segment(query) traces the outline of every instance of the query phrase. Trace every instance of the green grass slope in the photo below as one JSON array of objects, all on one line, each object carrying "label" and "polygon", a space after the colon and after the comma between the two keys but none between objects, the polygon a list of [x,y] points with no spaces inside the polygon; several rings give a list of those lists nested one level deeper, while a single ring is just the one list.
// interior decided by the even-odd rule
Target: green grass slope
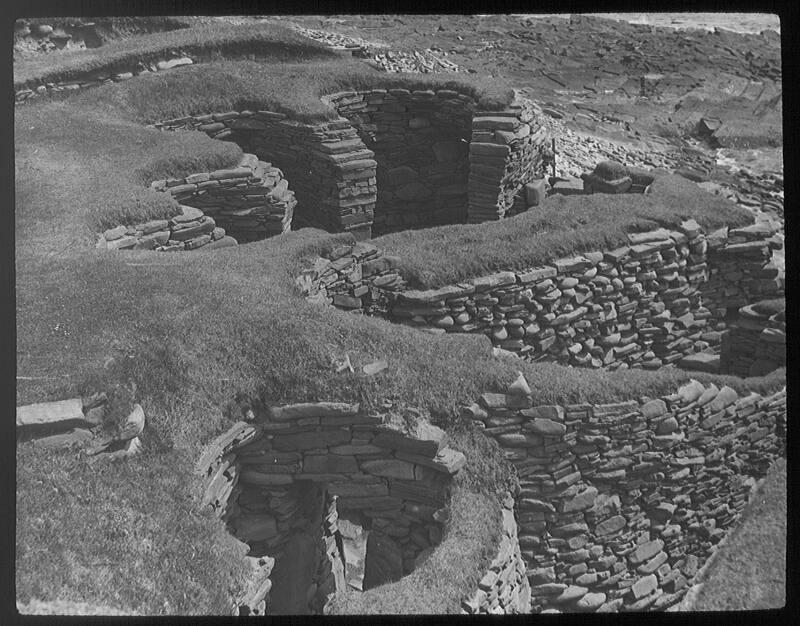
[{"label": "green grass slope", "polygon": [[757,610],[783,608],[786,603],[787,472],[786,459],[779,459],[769,470],[764,482],[752,496],[739,525],[734,529],[702,578],[703,585],[690,609],[697,611]]}]

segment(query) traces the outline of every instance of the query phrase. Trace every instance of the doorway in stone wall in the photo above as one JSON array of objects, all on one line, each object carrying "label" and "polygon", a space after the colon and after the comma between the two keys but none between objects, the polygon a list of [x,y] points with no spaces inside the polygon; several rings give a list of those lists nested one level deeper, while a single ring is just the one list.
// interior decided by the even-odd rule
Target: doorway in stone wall
[{"label": "doorway in stone wall", "polygon": [[374,152],[377,165],[377,195],[372,232],[373,237],[402,230],[463,223],[467,221],[469,165],[469,146],[474,105],[469,99],[454,92],[410,91],[403,89],[375,90],[361,95],[361,102],[352,103],[333,100],[338,112],[352,123],[366,147]]}]

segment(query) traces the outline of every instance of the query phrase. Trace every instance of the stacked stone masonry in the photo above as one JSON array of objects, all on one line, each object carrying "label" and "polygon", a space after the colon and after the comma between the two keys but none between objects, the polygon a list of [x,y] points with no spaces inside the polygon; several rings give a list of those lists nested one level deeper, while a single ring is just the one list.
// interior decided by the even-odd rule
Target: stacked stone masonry
[{"label": "stacked stone masonry", "polygon": [[[675,231],[663,229],[628,235],[630,245],[609,251],[587,253],[521,272],[506,271],[427,291],[405,290],[396,269],[400,259],[377,255],[373,249],[337,250],[338,260],[320,259],[297,280],[302,291],[316,300],[348,309],[362,309],[434,333],[478,333],[488,335],[495,346],[534,360],[545,360],[578,366],[613,369],[632,367],[650,369],[676,364],[697,354],[718,352],[727,313],[726,287],[707,287],[709,274],[717,281],[736,276],[727,268],[736,267],[749,274],[743,297],[783,296],[783,280],[769,268],[773,233],[750,227],[730,231],[733,238],[744,232],[763,237],[744,244],[726,244],[710,253],[712,239],[717,246],[720,230],[707,238],[695,220],[687,220]],[[758,258],[727,252],[742,245],[757,251]],[[722,273],[713,263],[727,263]],[[367,253],[370,260],[359,261]]]},{"label": "stacked stone masonry", "polygon": [[541,121],[543,113],[532,101],[518,97],[507,109],[500,111],[489,111],[477,112],[473,118],[469,158],[470,162],[468,214],[468,223],[478,223],[497,220],[528,209],[536,204],[525,192],[525,185],[537,180],[542,181],[545,175],[545,156],[550,144],[549,130]]},{"label": "stacked stone masonry", "polygon": [[[444,446],[444,432],[422,421],[410,435],[377,415],[362,413],[357,405],[334,403],[312,403],[271,407],[267,419],[251,424],[241,421],[207,447],[197,470],[209,479],[203,504],[212,507],[228,526],[234,536],[249,545],[250,554],[255,557],[269,556],[276,559],[272,580],[276,585],[279,574],[288,580],[299,576],[291,557],[303,552],[298,532],[321,537],[319,547],[307,551],[318,555],[308,569],[318,573],[303,580],[308,590],[308,611],[323,608],[334,588],[344,588],[344,576],[335,564],[343,560],[336,541],[335,518],[341,515],[370,531],[364,588],[395,580],[412,571],[417,561],[441,541],[441,521],[451,475],[457,472],[465,462],[463,454]],[[322,531],[322,503],[325,497],[335,498],[335,515],[328,506]],[[257,606],[264,598],[250,598],[247,606]],[[285,600],[273,600],[272,604],[286,610]]]},{"label": "stacked stone masonry", "polygon": [[721,373],[743,377],[752,376],[760,376],[786,365],[786,334],[785,311],[770,314],[759,310],[759,303],[740,307],[738,318],[730,324],[730,328],[723,337],[721,347]]},{"label": "stacked stone masonry", "polygon": [[179,118],[154,125],[165,130],[196,130],[204,132],[213,138],[235,142],[247,152],[254,153],[258,158],[278,165],[290,181],[298,202],[294,218],[302,225],[318,227],[331,232],[351,231],[359,238],[370,237],[377,190],[375,174],[376,163],[373,152],[367,149],[347,120],[342,119],[310,124],[293,121],[283,114],[269,111],[232,111],[224,113]]},{"label": "stacked stone masonry", "polygon": [[386,315],[389,309],[391,300],[396,292],[405,288],[405,283],[396,269],[399,263],[399,258],[381,254],[378,248],[366,242],[359,242],[353,245],[344,244],[335,248],[325,257],[318,257],[311,268],[305,271],[297,278],[296,283],[309,301],[333,305],[339,308],[350,310],[361,310],[373,315]]},{"label": "stacked stone masonry", "polygon": [[739,396],[732,388],[689,382],[674,394],[660,398],[605,404],[533,406],[526,381],[518,379],[507,393],[488,393],[462,413],[497,441],[518,472],[520,490],[515,499],[519,541],[531,587],[531,611],[626,611],[663,610],[676,605],[691,585],[694,576],[744,509],[750,489],[777,457],[785,453],[786,388],[764,396],[755,393]]},{"label": "stacked stone masonry", "polygon": [[199,209],[239,242],[248,242],[273,236],[290,230],[294,210],[297,202],[293,191],[289,189],[289,181],[284,176],[282,171],[268,162],[260,161],[255,155],[246,153],[235,168],[193,174],[181,179],[154,180],[150,187],[155,190],[168,193],[181,204]]},{"label": "stacked stone masonry", "polygon": [[468,156],[471,124],[475,106],[471,98],[452,91],[411,91],[404,89],[376,89],[366,93],[346,92],[334,94],[326,98],[341,116],[349,120],[366,146],[376,154],[378,188],[373,231],[374,235],[405,229],[466,222],[467,213],[467,183],[469,172]]},{"label": "stacked stone masonry", "polygon": [[182,213],[168,220],[153,220],[131,226],[122,225],[109,229],[98,235],[96,248],[106,250],[149,250],[174,252],[200,249],[209,250],[237,245],[237,240],[227,235],[225,229],[218,227],[214,219],[203,214],[200,210],[187,206],[180,206]]},{"label": "stacked stone masonry", "polygon": [[703,298],[714,311],[721,317],[727,314],[729,309],[736,309],[763,299],[783,297],[783,276],[771,259],[773,249],[779,249],[783,246],[775,236],[774,227],[766,223],[757,223],[746,227],[734,229],[722,228],[709,234],[707,258],[710,269],[708,279],[702,288]]},{"label": "stacked stone masonry", "polygon": [[235,111],[174,119],[154,124],[164,130],[196,129],[218,139],[232,141],[266,161],[277,164],[290,180],[298,201],[296,219],[299,224],[323,228],[329,232],[350,231],[360,240],[391,230],[455,223],[487,221],[504,217],[529,181],[544,177],[543,157],[547,130],[537,125],[538,110],[532,102],[520,98],[503,111],[479,112],[472,98],[451,90],[413,91],[395,89],[333,94],[324,99],[346,117],[324,122],[304,123],[288,119],[285,114],[267,111]]},{"label": "stacked stone masonry", "polygon": [[526,574],[526,566],[520,551],[517,524],[514,517],[514,501],[511,494],[505,494],[502,504],[502,533],[497,552],[490,564],[489,568],[481,579],[475,592],[462,601],[462,614],[511,614],[528,613],[530,605],[530,586]]}]

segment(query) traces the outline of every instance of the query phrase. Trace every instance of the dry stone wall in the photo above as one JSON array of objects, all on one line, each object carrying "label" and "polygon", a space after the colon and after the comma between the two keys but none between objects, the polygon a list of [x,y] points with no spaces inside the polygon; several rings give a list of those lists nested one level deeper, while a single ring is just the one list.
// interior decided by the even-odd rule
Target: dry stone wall
[{"label": "dry stone wall", "polygon": [[[292,570],[293,565],[281,565],[283,557],[303,549],[316,556],[304,572],[317,572],[316,577],[299,578],[307,582],[309,607],[324,606],[329,596],[330,578],[345,580],[336,573],[341,554],[336,545],[334,519],[329,505],[323,530],[321,513],[315,513],[325,493],[334,498],[337,513],[370,530],[364,588],[395,580],[413,570],[418,556],[440,542],[442,514],[450,477],[466,462],[462,454],[445,446],[443,431],[422,421],[410,433],[376,415],[362,413],[357,405],[334,403],[312,403],[271,407],[265,420],[250,424],[241,421],[214,441],[198,463],[198,471],[208,479],[203,505],[209,506],[225,521],[234,536],[249,545],[251,555],[276,557],[275,572],[282,567],[296,580],[302,573]],[[294,536],[304,528],[305,537],[322,536],[318,549]]]},{"label": "dry stone wall", "polygon": [[237,167],[193,174],[181,179],[158,180],[151,183],[151,189],[168,193],[181,204],[199,209],[239,242],[249,242],[290,231],[294,209],[297,203],[295,196],[281,170],[268,162],[261,161],[253,154],[245,153]]},{"label": "dry stone wall", "polygon": [[744,377],[751,376],[760,376],[786,365],[786,334],[785,311],[770,314],[759,310],[759,303],[740,307],[737,319],[730,323],[730,329],[723,336],[720,355],[721,373]]},{"label": "dry stone wall", "polygon": [[240,241],[245,242],[266,238],[289,230],[296,201],[281,171],[251,154],[244,154],[237,167],[193,174],[180,179],[155,180],[151,185],[152,190],[169,193],[179,203],[182,213],[168,220],[154,220],[131,226],[122,225],[107,230],[98,236],[97,248],[169,251],[208,250],[235,245]]},{"label": "dry stone wall", "polygon": [[373,235],[406,229],[465,222],[467,215],[467,185],[469,165],[468,159],[470,131],[475,104],[472,98],[449,90],[430,90],[410,91],[406,89],[377,89],[367,92],[343,92],[330,95],[324,99],[354,126],[366,146],[376,154],[378,190]]},{"label": "dry stone wall", "polygon": [[378,248],[366,242],[359,242],[355,244],[344,244],[335,248],[324,257],[318,257],[311,268],[304,270],[296,280],[299,289],[306,295],[308,300],[350,310],[362,310],[371,314],[386,314],[395,293],[405,288],[405,282],[396,270],[399,263],[399,258],[381,254]]},{"label": "dry stone wall", "polygon": [[744,508],[750,488],[777,456],[785,453],[786,391],[740,396],[731,388],[690,382],[669,396],[608,404],[532,406],[528,384],[520,377],[505,394],[487,393],[462,413],[501,445],[518,472],[520,489],[516,501],[519,541],[531,586],[532,611],[621,611],[662,610],[678,603],[697,572]]},{"label": "dry stone wall", "polygon": [[525,190],[525,185],[535,181],[543,181],[546,171],[546,155],[550,142],[549,130],[542,122],[543,114],[540,108],[529,100],[518,97],[505,110],[476,112],[472,120],[472,133],[469,156],[470,166],[468,192],[468,223],[477,223],[498,220],[527,209],[538,204]]},{"label": "dry stone wall", "polygon": [[488,569],[478,584],[478,589],[462,601],[462,614],[517,614],[530,612],[530,587],[526,574],[526,566],[520,551],[517,526],[514,516],[514,500],[511,494],[505,493],[502,504],[502,534],[497,551]]},{"label": "dry stone wall", "polygon": [[727,314],[729,309],[736,309],[763,299],[780,297],[784,296],[784,279],[779,270],[771,260],[772,250],[781,248],[782,244],[776,236],[776,226],[762,222],[736,229],[723,228],[708,234],[708,250],[707,255],[710,268],[708,280],[702,287],[703,298],[714,311],[721,317]]},{"label": "dry stone wall", "polygon": [[290,181],[298,201],[294,219],[302,225],[319,227],[331,232],[350,231],[359,239],[370,237],[377,191],[374,153],[366,148],[351,125],[344,119],[308,124],[290,120],[285,114],[269,111],[232,111],[228,112],[180,118],[157,123],[154,127],[169,130],[199,130],[214,138],[235,142],[247,152],[254,153],[258,158],[278,165]]},{"label": "dry stone wall", "polygon": [[218,139],[233,141],[262,160],[277,164],[287,176],[298,199],[296,218],[300,224],[319,227],[331,232],[350,231],[360,240],[388,231],[445,224],[502,219],[518,201],[527,197],[523,192],[524,184],[543,177],[547,130],[536,121],[541,113],[530,100],[517,99],[503,111],[480,112],[471,97],[450,90],[420,91],[378,89],[367,92],[343,92],[324,97],[344,117],[326,122],[300,123],[273,111],[233,111],[166,120],[153,126],[167,130],[196,129]]},{"label": "dry stone wall", "polygon": [[[746,244],[758,250],[758,260],[729,254],[709,256],[710,243],[699,224],[688,219],[675,231],[663,229],[629,235],[629,245],[611,251],[586,253],[522,272],[505,271],[432,290],[406,290],[396,269],[400,260],[369,249],[367,261],[362,261],[364,250],[346,252],[345,247],[337,251],[338,260],[320,259],[297,280],[302,291],[313,299],[349,309],[362,309],[434,333],[478,333],[488,335],[495,346],[534,360],[545,360],[578,366],[613,369],[632,367],[652,369],[683,362],[692,367],[697,354],[704,354],[709,362],[701,364],[712,372],[719,370],[719,346],[726,323],[714,290],[703,287],[709,275],[720,276],[720,269],[709,264],[724,258],[727,267],[739,267],[754,277],[747,283],[751,293],[783,294],[783,281],[759,274],[751,266],[769,267],[770,244],[767,238]],[[768,231],[738,229],[771,237]],[[710,293],[713,310],[705,306],[705,296]],[[725,268],[721,276],[732,275]]]}]

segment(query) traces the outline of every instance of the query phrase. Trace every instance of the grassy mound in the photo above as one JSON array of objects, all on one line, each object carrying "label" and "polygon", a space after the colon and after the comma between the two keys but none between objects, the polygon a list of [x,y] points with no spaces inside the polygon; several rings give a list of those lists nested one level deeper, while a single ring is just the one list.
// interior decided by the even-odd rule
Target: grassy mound
[{"label": "grassy mound", "polygon": [[339,91],[401,88],[410,89],[449,89],[471,96],[487,109],[500,109],[512,101],[514,92],[500,79],[466,76],[452,81],[441,75],[409,74],[390,74],[376,70],[355,59],[326,58],[284,61],[276,57],[258,60],[217,60],[185,67],[175,71],[141,76],[135,80],[112,84],[71,95],[68,99],[78,106],[110,111],[141,123],[149,123],[189,115],[232,110],[265,109],[284,113],[298,121],[309,122],[337,118],[336,111],[322,102],[321,96]]},{"label": "grassy mound", "polygon": [[628,244],[626,234],[663,227],[675,229],[684,219],[693,218],[708,231],[727,225],[733,228],[754,222],[750,212],[719,196],[713,196],[679,176],[665,176],[654,180],[649,195],[629,194],[553,195],[540,207],[501,221],[474,225],[454,225],[422,230],[397,232],[375,239],[375,244],[402,259],[400,271],[416,288],[433,288],[496,271],[508,269],[525,269],[563,257],[590,251],[608,250]]},{"label": "grassy mound", "polygon": [[42,55],[14,63],[14,88],[41,83],[72,80],[92,72],[104,71],[110,73],[127,70],[130,65],[139,61],[152,62],[164,60],[166,56],[179,51],[184,54],[206,56],[278,56],[285,60],[304,58],[331,58],[337,56],[322,45],[282,26],[271,24],[258,23],[245,25],[221,24],[207,24],[175,30],[156,32],[132,38],[119,39],[99,48],[63,52],[56,57]]}]

